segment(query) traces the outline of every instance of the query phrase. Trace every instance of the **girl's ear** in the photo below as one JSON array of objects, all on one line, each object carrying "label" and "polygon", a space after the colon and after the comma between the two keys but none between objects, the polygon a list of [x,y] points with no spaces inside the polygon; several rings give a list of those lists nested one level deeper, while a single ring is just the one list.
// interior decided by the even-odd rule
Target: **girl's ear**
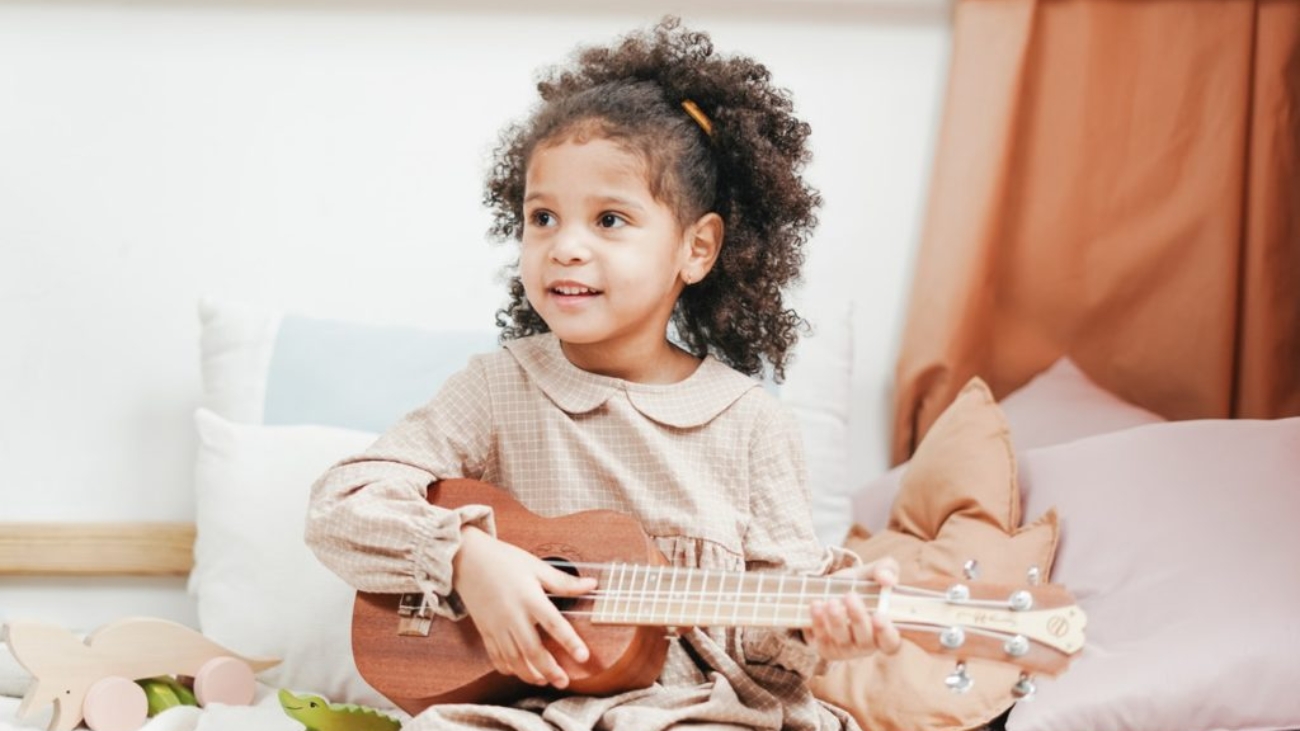
[{"label": "girl's ear", "polygon": [[688,286],[703,279],[712,268],[720,252],[724,236],[724,221],[717,213],[709,212],[700,217],[687,231],[687,258],[683,265],[680,276]]}]

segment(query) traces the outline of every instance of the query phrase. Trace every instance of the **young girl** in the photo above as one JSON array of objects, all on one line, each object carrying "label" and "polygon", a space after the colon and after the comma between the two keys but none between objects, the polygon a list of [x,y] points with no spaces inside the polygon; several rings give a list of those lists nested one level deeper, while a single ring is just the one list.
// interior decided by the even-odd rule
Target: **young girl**
[{"label": "young girl", "polygon": [[897,630],[854,596],[815,604],[810,631],[688,628],[675,637],[656,685],[604,698],[557,695],[570,681],[560,662],[541,642],[547,635],[579,662],[589,650],[547,595],[576,596],[596,589],[594,579],[578,579],[495,537],[493,515],[485,505],[443,509],[426,502],[428,487],[443,478],[470,477],[503,487],[536,514],[554,516],[592,509],[611,509],[634,515],[672,565],[730,571],[768,570],[819,575],[833,571],[892,584],[897,565],[854,567],[846,554],[821,548],[813,533],[799,432],[789,413],[751,377],[769,366],[780,379],[802,320],[783,303],[784,289],[797,277],[818,198],[800,179],[809,128],[792,116],[789,94],[770,85],[767,69],[748,58],[715,56],[709,38],[668,18],[648,33],[632,34],[613,47],[589,49],[540,83],[541,104],[528,121],[506,131],[486,189],[497,234],[522,246],[508,306],[498,315],[506,348],[474,359],[425,406],[410,414],[363,454],[334,466],[314,487],[307,539],[322,560],[360,590],[387,593],[424,592],[443,616],[474,622],[496,669],[540,687],[537,696],[509,706],[433,705],[407,729],[462,727],[657,729],[683,723],[812,730],[854,725],[848,714],[813,700],[804,682],[821,661],[898,648]]}]

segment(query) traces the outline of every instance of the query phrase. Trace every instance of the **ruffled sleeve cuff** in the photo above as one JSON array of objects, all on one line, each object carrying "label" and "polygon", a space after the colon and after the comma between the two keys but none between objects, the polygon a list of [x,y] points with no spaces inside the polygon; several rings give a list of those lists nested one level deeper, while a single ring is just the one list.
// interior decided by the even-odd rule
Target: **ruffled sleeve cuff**
[{"label": "ruffled sleeve cuff", "polygon": [[746,660],[752,663],[778,666],[807,678],[823,672],[826,664],[813,648],[806,643],[798,630],[763,629],[751,628],[743,634],[743,644]]},{"label": "ruffled sleeve cuff", "polygon": [[857,554],[845,548],[837,546],[828,546],[825,550],[822,569],[817,573],[824,576],[840,570],[861,565],[862,561]]},{"label": "ruffled sleeve cuff", "polygon": [[453,589],[452,561],[461,545],[461,530],[466,526],[475,527],[495,537],[496,533],[493,512],[489,506],[471,504],[439,512],[435,519],[427,521],[426,527],[421,533],[414,556],[415,566],[413,572],[416,582],[435,614],[455,620],[461,619],[466,615],[464,607]]}]

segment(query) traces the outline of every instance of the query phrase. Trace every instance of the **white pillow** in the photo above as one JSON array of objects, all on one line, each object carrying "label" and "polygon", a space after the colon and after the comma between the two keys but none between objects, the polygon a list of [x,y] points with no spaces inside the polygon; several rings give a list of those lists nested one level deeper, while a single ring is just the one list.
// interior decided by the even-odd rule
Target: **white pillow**
[{"label": "white pillow", "polygon": [[267,387],[267,377],[276,337],[282,317],[280,313],[244,304],[204,298],[198,305],[201,328],[201,369],[203,384],[203,407],[228,419],[243,423],[262,423]]},{"label": "white pillow", "polygon": [[22,697],[26,692],[31,682],[31,676],[16,660],[5,642],[0,642],[0,696]]},{"label": "white pillow", "polygon": [[805,450],[812,501],[813,526],[818,538],[827,545],[840,545],[848,533],[851,522],[851,499],[858,486],[849,478],[849,419],[853,362],[851,305],[846,304],[816,319],[813,333],[800,339],[785,381],[779,391],[781,400],[787,403],[800,424]]},{"label": "white pillow", "polygon": [[333,701],[388,707],[389,703],[358,675],[351,654],[350,626],[354,590],[320,563],[304,544],[303,531],[311,483],[337,460],[365,449],[376,437],[371,433],[319,426],[269,426],[234,424],[203,408],[194,415],[201,444],[196,463],[196,526],[195,564],[190,576],[190,591],[196,598],[200,629],[213,640],[243,655],[280,657],[282,664],[262,673],[261,680],[275,686],[318,693]]}]

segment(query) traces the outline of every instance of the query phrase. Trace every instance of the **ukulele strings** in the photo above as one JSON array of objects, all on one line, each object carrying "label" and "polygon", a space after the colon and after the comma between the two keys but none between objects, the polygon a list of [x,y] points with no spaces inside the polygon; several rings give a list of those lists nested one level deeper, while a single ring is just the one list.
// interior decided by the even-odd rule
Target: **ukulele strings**
[{"label": "ukulele strings", "polygon": [[[715,617],[712,622],[697,623],[682,621],[682,626],[724,627],[731,626],[769,626],[785,628],[797,628],[812,626],[811,612],[800,611],[795,617],[762,617],[750,618],[732,617],[730,622],[724,617]],[[895,621],[894,626],[901,631],[923,632],[937,635],[945,630],[945,626],[917,622]],[[966,626],[966,633],[987,637],[1002,641],[1014,635],[1010,632],[1001,630]],[[597,620],[604,618],[600,613],[588,610],[561,610],[560,614],[570,617]],[[630,624],[641,623],[655,625],[664,620],[656,620],[652,617],[641,617],[639,622],[634,621]],[[667,627],[673,625],[665,623]]]},{"label": "ukulele strings", "polygon": [[[779,604],[788,602],[800,605],[815,601],[836,598],[847,594],[802,594],[787,592],[735,592],[702,588],[678,590],[678,591],[647,589],[598,589],[578,595],[566,595],[547,593],[547,598],[563,600],[592,599],[649,601],[654,602],[665,601],[711,602],[722,596],[722,600],[730,603],[736,601],[751,601],[756,604],[770,605],[774,603]],[[855,595],[864,600],[881,598],[879,593],[855,593]]]},{"label": "ukulele strings", "polygon": [[[882,598],[879,583],[873,580],[837,577],[794,577],[790,575],[753,573],[618,563],[577,562],[560,559],[546,559],[547,563],[558,568],[585,569],[617,584],[633,583],[634,588],[599,588],[578,596],[546,594],[552,600],[600,599],[605,601],[674,602],[695,602],[722,601],[731,606],[743,601],[751,602],[742,606],[784,607],[788,604],[800,606],[853,593],[874,607]],[[943,591],[898,584],[883,596],[900,595],[964,606],[997,609],[1009,608],[1009,601],[992,599],[952,599]],[[783,585],[807,579],[826,589],[811,593],[788,589]],[[778,585],[775,591],[763,587],[775,578]],[[684,575],[685,585],[677,589],[673,582]],[[657,574],[654,587],[647,586],[652,574]],[[727,581],[735,581],[735,590],[727,589]],[[745,580],[752,577],[762,577],[757,582]],[[783,575],[788,579],[783,584],[780,580]]]},{"label": "ukulele strings", "polygon": [[[685,575],[688,582],[695,578],[702,578],[707,585],[717,578],[724,582],[734,580],[742,584],[755,577],[762,582],[775,581],[779,582],[784,575],[786,582],[806,580],[848,591],[861,586],[873,587],[880,585],[875,580],[828,576],[802,576],[788,574],[728,571],[668,566],[655,566],[638,564],[581,562],[558,559],[545,559],[546,563],[562,570],[567,567],[578,569],[587,569],[600,574],[597,578],[611,575],[615,572],[621,572],[617,578],[622,579],[630,575],[636,581],[646,581],[651,574],[658,574],[660,578],[672,581],[675,575]],[[920,594],[942,594],[923,589],[898,585],[893,588],[897,591],[914,591]],[[636,572],[643,570],[639,577]]]},{"label": "ukulele strings", "polygon": [[[693,604],[699,607],[709,604],[728,607],[742,607],[774,611],[810,606],[813,602],[847,596],[847,594],[801,594],[789,592],[729,592],[718,590],[688,588],[680,591],[645,589],[598,589],[579,595],[544,594],[549,599],[560,602],[567,601],[600,600],[617,606],[618,602],[635,602],[655,604]],[[1000,610],[1012,609],[1007,600],[950,599],[941,592],[922,590],[910,591],[912,587],[894,587],[893,594],[870,593],[854,593],[872,610],[893,595],[910,595],[914,598],[954,606]]]},{"label": "ukulele strings", "polygon": [[[836,577],[791,577],[787,575],[732,572],[701,569],[679,569],[671,566],[648,566],[636,564],[577,562],[562,560],[546,560],[557,568],[587,569],[610,579],[616,584],[628,583],[641,584],[632,588],[599,588],[578,596],[546,595],[553,600],[601,599],[612,602],[694,602],[701,605],[707,602],[724,600],[728,607],[762,607],[770,611],[784,609],[788,605],[799,608],[810,602],[855,592],[863,600],[879,600],[880,593],[856,591],[860,588],[878,587],[878,581]],[[789,579],[789,583],[808,579],[825,588],[813,594],[784,589],[783,575]],[[750,577],[760,577],[757,583],[764,583],[774,577],[778,582],[777,591],[773,592],[747,585],[755,583]],[[685,585],[679,589],[675,587],[675,580],[684,573]],[[653,588],[646,586],[652,573],[658,576]],[[729,579],[735,582],[735,591],[727,589]],[[646,572],[639,577],[636,572],[642,569]],[[910,587],[895,587],[896,591]],[[697,582],[704,586],[691,586]]]}]

